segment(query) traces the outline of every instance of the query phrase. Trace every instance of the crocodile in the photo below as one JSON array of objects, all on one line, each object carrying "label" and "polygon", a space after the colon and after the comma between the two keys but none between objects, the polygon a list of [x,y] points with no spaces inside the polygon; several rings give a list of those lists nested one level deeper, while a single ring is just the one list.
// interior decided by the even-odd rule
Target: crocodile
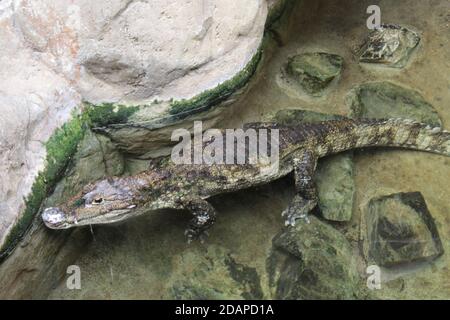
[{"label": "crocodile", "polygon": [[262,129],[278,129],[278,139],[279,157],[278,170],[260,170],[260,164],[190,164],[175,164],[168,158],[152,162],[148,169],[134,176],[108,177],[85,186],[79,194],[57,207],[46,208],[41,215],[46,226],[53,229],[64,229],[77,226],[118,222],[151,211],[165,208],[184,209],[191,212],[193,216],[186,230],[186,235],[189,242],[195,239],[202,240],[216,219],[216,211],[207,199],[215,195],[253,187],[271,182],[293,172],[295,183],[295,195],[286,209],[282,212],[286,225],[294,225],[299,218],[308,221],[308,215],[318,204],[317,190],[313,178],[318,159],[325,156],[357,148],[376,147],[394,147],[419,150],[450,156],[450,133],[439,127],[434,127],[411,120],[399,119],[343,119],[289,126],[282,126],[276,123],[253,123],[244,125],[244,129],[252,128],[258,131]]}]

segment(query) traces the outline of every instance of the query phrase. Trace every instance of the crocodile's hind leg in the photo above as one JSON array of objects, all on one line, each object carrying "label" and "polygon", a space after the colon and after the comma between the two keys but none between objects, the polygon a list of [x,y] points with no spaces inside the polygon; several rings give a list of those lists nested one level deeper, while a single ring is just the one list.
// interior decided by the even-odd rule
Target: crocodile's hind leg
[{"label": "crocodile's hind leg", "polygon": [[294,197],[286,210],[284,210],[282,214],[286,220],[284,224],[294,226],[297,219],[303,219],[309,222],[308,217],[309,212],[317,206],[318,202],[317,190],[313,180],[313,176],[317,163],[317,157],[313,151],[308,150],[304,150],[293,156],[294,175],[295,181],[295,189],[296,193]]},{"label": "crocodile's hind leg", "polygon": [[194,240],[199,239],[202,243],[207,235],[206,230],[210,228],[214,224],[216,217],[216,211],[212,205],[205,200],[198,198],[184,198],[179,201],[182,207],[187,210],[191,212],[194,216],[190,222],[187,229],[186,228],[185,234],[189,243]]}]

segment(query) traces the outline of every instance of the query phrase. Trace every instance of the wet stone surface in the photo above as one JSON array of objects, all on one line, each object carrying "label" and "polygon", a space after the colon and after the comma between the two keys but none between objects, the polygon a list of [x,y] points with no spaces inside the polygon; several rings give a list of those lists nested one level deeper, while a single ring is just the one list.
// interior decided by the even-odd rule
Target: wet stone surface
[{"label": "wet stone surface", "polygon": [[376,118],[399,118],[410,119],[429,124],[433,126],[442,126],[441,120],[438,114],[430,103],[428,103],[418,91],[406,88],[390,82],[374,82],[363,84],[353,89],[347,97],[347,102],[352,110],[352,114],[357,117]]},{"label": "wet stone surface", "polygon": [[329,225],[324,223],[314,216],[310,216],[310,223],[298,222],[295,227],[287,228],[274,237],[272,253],[267,260],[270,286],[274,289],[274,295],[276,299],[350,299],[355,298],[359,295],[358,284],[358,275],[351,247],[346,238],[338,231]]},{"label": "wet stone surface", "polygon": [[443,254],[443,248],[434,220],[429,211],[421,192],[410,192],[408,193],[399,193],[372,199],[368,204],[365,215],[367,227],[367,241],[368,255],[369,259],[382,266],[393,266],[418,261],[432,260]]},{"label": "wet stone surface", "polygon": [[314,53],[305,53],[294,56],[288,59],[286,70],[288,75],[297,82],[304,91],[310,95],[315,96],[320,96],[326,87],[327,88],[332,81],[340,75],[343,65],[343,59],[338,55],[320,52],[316,52]]},{"label": "wet stone surface", "polygon": [[262,299],[264,296],[256,269],[237,262],[230,253],[219,247],[211,246],[202,254],[195,255],[191,253],[184,254],[181,259],[185,264],[188,263],[192,266],[191,270],[183,270],[181,274],[177,274],[171,275],[175,280],[172,286],[168,291],[167,298],[172,299],[205,300],[203,299]]},{"label": "wet stone surface", "polygon": [[381,27],[372,31],[361,48],[360,62],[379,64],[384,65],[389,67],[400,68],[404,67],[407,63],[413,51],[418,45],[420,41],[420,38],[418,34],[410,29],[402,26],[391,24],[383,24]]}]

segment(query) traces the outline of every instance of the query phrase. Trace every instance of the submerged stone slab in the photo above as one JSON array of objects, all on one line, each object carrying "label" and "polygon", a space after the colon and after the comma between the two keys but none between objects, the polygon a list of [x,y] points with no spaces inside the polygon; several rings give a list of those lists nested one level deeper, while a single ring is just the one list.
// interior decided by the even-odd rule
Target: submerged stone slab
[{"label": "submerged stone slab", "polygon": [[358,275],[351,247],[346,238],[338,231],[329,225],[322,222],[312,215],[310,223],[300,222],[294,227],[287,228],[273,238],[273,250],[267,261],[267,266],[269,277],[269,285],[273,288],[275,299],[348,299],[357,298],[359,293],[358,286]]},{"label": "submerged stone slab", "polygon": [[260,278],[255,268],[247,266],[236,261],[230,253],[220,247],[210,245],[206,251],[198,252],[188,252],[182,255],[181,259],[185,264],[186,268],[172,275],[171,288],[166,297],[170,299],[195,300],[218,299],[263,299],[264,295],[260,283]]},{"label": "submerged stone slab", "polygon": [[365,215],[367,238],[368,257],[379,265],[384,266],[393,266],[410,262],[431,260],[436,258],[443,254],[443,249],[439,234],[433,219],[428,209],[424,199],[420,192],[410,192],[408,193],[400,193],[384,196],[370,200],[366,209]]},{"label": "submerged stone slab", "polygon": [[319,161],[315,177],[320,201],[319,206],[322,215],[326,220],[343,222],[351,220],[355,189],[354,176],[353,152],[346,152],[325,158]]},{"label": "submerged stone slab", "polygon": [[401,68],[406,65],[414,49],[416,48],[420,41],[420,36],[415,32],[405,27],[392,24],[385,24],[370,33],[361,49],[360,61],[362,62],[380,64],[390,67]]},{"label": "submerged stone slab", "polygon": [[[353,201],[355,188],[353,176],[354,169],[352,152],[347,152],[327,157],[319,161],[315,176],[320,200],[319,205],[323,217],[332,221],[349,221],[352,215]],[[344,117],[337,115],[333,115],[303,110],[280,110],[269,120],[274,121],[282,125],[291,126],[298,125],[302,123],[308,123],[339,119]]]},{"label": "submerged stone slab", "polygon": [[288,59],[287,68],[287,73],[301,86],[304,91],[313,96],[320,95],[325,88],[337,77],[340,75],[343,65],[343,58],[338,55],[320,52],[315,52],[313,53],[305,53],[294,56]]},{"label": "submerged stone slab", "polygon": [[373,82],[363,84],[353,89],[347,97],[347,102],[352,110],[352,114],[357,117],[378,118],[401,118],[410,119],[429,124],[433,126],[443,126],[440,117],[431,104],[426,101],[420,93],[414,90],[405,88],[390,82]]}]

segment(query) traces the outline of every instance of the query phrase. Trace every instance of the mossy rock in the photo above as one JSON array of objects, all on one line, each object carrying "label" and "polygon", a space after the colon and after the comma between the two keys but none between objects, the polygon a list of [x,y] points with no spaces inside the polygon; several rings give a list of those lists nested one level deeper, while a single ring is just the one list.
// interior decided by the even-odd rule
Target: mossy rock
[{"label": "mossy rock", "polygon": [[69,164],[70,164],[73,156],[78,149],[79,143],[83,137],[86,129],[85,123],[87,122],[87,118],[85,114],[74,114],[72,119],[56,130],[45,144],[47,153],[45,161],[45,168],[39,172],[32,186],[29,194],[25,200],[25,207],[24,211],[9,233],[0,250],[0,263],[8,257],[30,228],[38,213],[44,200],[52,191],[55,186],[65,173]]},{"label": "mossy rock", "polygon": [[287,228],[274,237],[272,252],[267,261],[270,286],[274,288],[275,299],[357,299],[360,293],[359,278],[351,246],[345,237],[338,231],[329,225],[322,222],[312,215],[309,223],[299,221],[296,226]]},{"label": "mossy rock", "polygon": [[443,247],[434,220],[429,211],[421,192],[410,192],[408,193],[398,193],[371,199],[365,211],[366,239],[367,250],[369,259],[379,265],[388,267],[418,261],[423,261],[432,260],[443,254]]},{"label": "mossy rock", "polygon": [[347,98],[347,102],[350,106],[353,117],[378,118],[401,118],[410,119],[429,124],[435,127],[442,126],[442,122],[438,114],[430,103],[426,101],[419,92],[388,82],[373,82],[363,84],[353,89],[349,94]]},{"label": "mossy rock", "polygon": [[[353,203],[355,188],[353,174],[354,176],[353,152],[350,151],[339,154],[330,156],[319,160],[315,176],[320,201],[319,205],[322,216],[328,220],[335,221],[350,221],[352,214]],[[290,109],[292,110],[281,110],[267,120],[276,122],[282,125],[289,126],[295,126],[304,123],[311,123],[323,121],[340,119],[344,118],[343,116],[326,114],[311,111]]]},{"label": "mossy rock", "polygon": [[343,65],[343,58],[338,55],[320,52],[316,52],[312,53],[306,53],[297,55],[289,58],[287,65],[287,72],[302,88],[305,91],[309,94],[315,96],[320,95],[323,91],[334,79],[340,75]]},{"label": "mossy rock", "polygon": [[250,80],[256,71],[262,56],[262,48],[263,44],[261,44],[257,51],[244,68],[231,78],[225,81],[213,88],[205,91],[189,99],[176,100],[171,102],[170,107],[169,114],[174,115],[181,119],[193,113],[191,112],[205,111],[212,107],[217,105],[227,99],[233,94],[244,87]]}]

